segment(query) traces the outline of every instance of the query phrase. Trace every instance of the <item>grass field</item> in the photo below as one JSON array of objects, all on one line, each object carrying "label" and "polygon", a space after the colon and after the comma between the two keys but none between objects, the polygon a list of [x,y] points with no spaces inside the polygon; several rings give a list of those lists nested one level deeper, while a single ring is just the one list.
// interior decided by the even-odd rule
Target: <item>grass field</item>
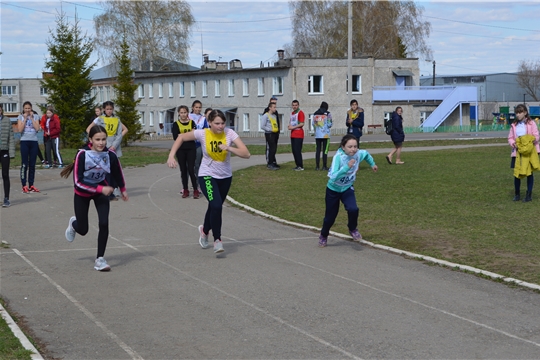
[{"label": "grass field", "polygon": [[[533,201],[529,203],[513,202],[513,179],[509,163],[509,151],[507,146],[407,153],[405,148],[402,157],[407,164],[400,166],[387,164],[383,155],[373,155],[380,169],[374,174],[365,162],[361,166],[355,185],[355,190],[360,211],[359,229],[365,239],[372,242],[479,268],[534,283],[540,284],[540,247],[538,219],[540,212],[540,203],[533,190]],[[324,214],[324,197],[327,178],[325,173],[312,170],[297,172],[291,170],[294,164],[282,164],[281,171],[269,171],[262,166],[236,171],[230,194],[235,200],[267,213],[292,221],[320,227]],[[333,230],[347,234],[346,214],[342,207]],[[527,187],[523,180],[522,192]],[[275,191],[268,191],[270,186]]]}]

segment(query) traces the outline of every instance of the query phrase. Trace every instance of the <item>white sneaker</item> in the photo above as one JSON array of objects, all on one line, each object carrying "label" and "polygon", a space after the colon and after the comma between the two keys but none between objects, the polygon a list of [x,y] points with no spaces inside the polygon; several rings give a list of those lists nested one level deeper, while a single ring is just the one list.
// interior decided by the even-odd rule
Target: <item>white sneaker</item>
[{"label": "white sneaker", "polygon": [[204,233],[203,229],[203,225],[199,225],[198,229],[199,229],[200,236],[199,241],[200,246],[204,249],[208,248],[208,235]]},{"label": "white sneaker", "polygon": [[221,240],[217,240],[215,241],[214,242],[214,253],[219,253],[224,252],[224,248],[223,247],[222,242]]},{"label": "white sneaker", "polygon": [[95,260],[95,262],[94,269],[98,271],[108,271],[111,269],[109,265],[108,265],[106,261],[103,257],[100,257]]},{"label": "white sneaker", "polygon": [[65,232],[65,236],[67,240],[67,241],[71,242],[74,240],[76,233],[72,225],[76,218],[75,216],[72,216],[69,221],[68,227],[67,228]]}]

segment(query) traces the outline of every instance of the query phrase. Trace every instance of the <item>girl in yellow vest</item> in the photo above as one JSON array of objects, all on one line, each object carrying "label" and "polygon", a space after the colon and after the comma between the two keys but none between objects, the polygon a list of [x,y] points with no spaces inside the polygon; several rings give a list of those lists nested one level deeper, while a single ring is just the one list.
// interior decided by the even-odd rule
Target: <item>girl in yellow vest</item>
[{"label": "girl in yellow vest", "polygon": [[223,205],[232,182],[232,170],[230,162],[231,153],[246,159],[250,157],[249,151],[235,131],[225,127],[226,116],[219,110],[213,110],[207,118],[210,128],[206,129],[196,130],[181,134],[177,137],[168,156],[167,165],[171,168],[176,168],[175,154],[184,142],[198,140],[202,143],[203,157],[198,176],[199,183],[202,192],[208,201],[208,206],[204,220],[204,224],[199,226],[199,244],[205,250],[208,246],[208,235],[211,230],[214,238],[214,253],[220,253],[224,251],[221,239],[222,213]]},{"label": "girl in yellow vest", "polygon": [[[188,173],[191,180],[193,189],[193,199],[199,199],[199,193],[195,171],[196,149],[196,145],[195,141],[184,141],[182,145],[176,152],[176,157],[180,168],[182,184],[183,185],[182,198],[186,198],[189,197],[188,183]],[[196,125],[194,121],[189,118],[189,110],[187,106],[183,105],[178,107],[178,120],[172,124],[171,130],[174,140],[176,140],[180,134],[190,132],[196,129]]]}]

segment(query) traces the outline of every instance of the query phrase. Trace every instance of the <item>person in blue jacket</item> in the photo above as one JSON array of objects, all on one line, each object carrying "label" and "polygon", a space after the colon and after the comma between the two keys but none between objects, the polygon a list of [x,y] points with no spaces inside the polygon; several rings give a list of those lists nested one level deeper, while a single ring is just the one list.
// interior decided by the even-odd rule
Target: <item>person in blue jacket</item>
[{"label": "person in blue jacket", "polygon": [[347,112],[346,125],[348,129],[347,133],[354,135],[357,139],[359,143],[362,135],[362,130],[364,126],[364,110],[358,107],[358,102],[354,98],[350,103],[351,108]]},{"label": "person in blue jacket", "polygon": [[325,214],[322,227],[319,238],[319,247],[326,247],[328,234],[337,217],[341,202],[343,203],[348,216],[348,221],[347,225],[350,234],[354,241],[360,241],[362,237],[357,228],[358,222],[359,209],[357,204],[353,185],[356,179],[356,175],[360,162],[366,161],[375,173],[379,169],[370,154],[365,150],[359,150],[356,138],[351,134],[347,134],[342,139],[340,143],[340,147],[333,158],[331,167],[328,173],[328,180],[326,189],[325,202]]},{"label": "person in blue jacket", "polygon": [[392,158],[395,152],[396,156],[396,164],[405,164],[401,159],[401,152],[405,136],[403,128],[402,108],[398,106],[392,114],[391,120],[392,122],[392,131],[390,135],[392,140],[394,144],[394,148],[386,157],[387,162],[392,165]]},{"label": "person in blue jacket", "polygon": [[327,161],[329,149],[330,137],[330,130],[332,126],[332,118],[331,114],[328,110],[328,104],[324,100],[321,104],[319,109],[313,114],[312,124],[315,131],[316,149],[315,158],[316,166],[316,170],[320,170],[320,155],[322,151],[323,170],[328,172]]}]

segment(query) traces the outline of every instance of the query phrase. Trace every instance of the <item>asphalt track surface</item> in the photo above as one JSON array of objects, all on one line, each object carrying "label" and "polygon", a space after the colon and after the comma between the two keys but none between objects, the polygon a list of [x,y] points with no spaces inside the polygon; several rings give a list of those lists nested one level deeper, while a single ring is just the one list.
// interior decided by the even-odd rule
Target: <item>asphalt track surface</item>
[{"label": "asphalt track surface", "polygon": [[[97,239],[97,218],[94,208],[90,208],[91,229],[85,237],[77,236],[73,244],[65,241],[64,232],[73,210],[72,180],[60,179],[57,170],[38,170],[36,184],[43,193],[24,195],[18,189],[17,172],[12,172],[12,207],[1,210],[1,238],[12,245],[0,252],[1,294],[13,310],[24,317],[37,338],[46,344],[49,356],[66,359],[326,359],[349,358],[422,359],[527,359],[540,358],[540,298],[538,293],[410,259],[337,238],[329,238],[329,246],[321,250],[317,245],[317,233],[280,224],[227,205],[224,210],[223,239],[225,252],[219,255],[199,247],[197,226],[201,223],[207,204],[204,199],[180,199],[179,173],[163,164],[124,170],[131,200],[111,203],[109,244],[105,256],[112,268],[107,274],[93,270]],[[265,162],[259,156],[248,160],[234,159],[234,168]],[[288,154],[277,158],[281,162],[292,160]]]}]

